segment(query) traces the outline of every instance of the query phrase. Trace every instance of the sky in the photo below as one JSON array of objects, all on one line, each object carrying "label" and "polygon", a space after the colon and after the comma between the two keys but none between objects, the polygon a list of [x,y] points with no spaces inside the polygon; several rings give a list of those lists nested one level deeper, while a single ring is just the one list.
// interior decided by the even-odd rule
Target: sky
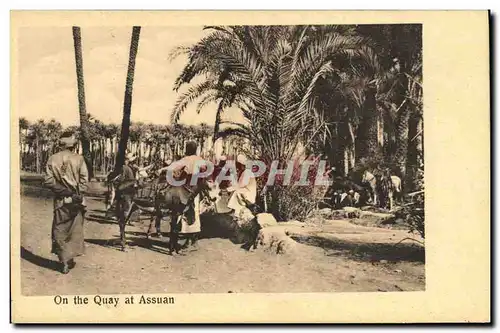
[{"label": "sky", "polygon": [[[54,118],[66,126],[79,125],[76,74],[72,27],[37,27],[35,28],[21,28],[18,37],[18,66],[17,70],[19,82],[18,98],[19,116],[24,117],[31,121],[42,119],[48,120]],[[183,27],[143,27],[141,31],[135,70],[131,119],[134,122],[169,124],[171,111],[177,98],[187,87],[178,92],[173,91],[174,82],[188,59],[184,55],[171,62],[168,57],[172,49],[180,45],[192,45],[202,38],[206,33],[201,26]],[[82,41],[84,80],[87,112],[103,122],[121,124],[124,94],[132,27],[86,27],[81,29]],[[180,119],[180,123],[195,124],[202,122],[214,125],[216,105],[207,106],[199,116],[196,112],[196,104],[191,104]],[[229,118],[238,121],[238,116]]]}]

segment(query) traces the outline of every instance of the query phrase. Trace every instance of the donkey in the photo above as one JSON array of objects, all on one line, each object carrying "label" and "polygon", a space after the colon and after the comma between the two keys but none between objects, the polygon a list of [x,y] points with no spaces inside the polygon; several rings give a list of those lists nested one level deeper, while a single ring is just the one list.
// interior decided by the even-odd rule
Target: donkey
[{"label": "donkey", "polygon": [[[145,211],[151,214],[151,218],[146,237],[150,238],[153,233],[153,228],[156,229],[156,235],[162,238],[161,229],[161,221],[166,214],[170,213],[170,209],[161,202],[165,199],[161,196],[155,196],[152,203],[142,203],[134,202],[134,204],[138,206],[140,210]],[[208,185],[208,188],[204,186],[201,192],[202,197],[200,201],[200,214],[208,210],[213,208],[215,202],[218,199],[220,190],[219,190],[218,186],[212,186]],[[158,192],[162,193],[167,185],[160,185]]]},{"label": "donkey", "polygon": [[[180,248],[178,244],[178,240],[179,236],[182,216],[189,214],[194,214],[193,202],[194,198],[201,194],[201,195],[210,196],[208,183],[204,180],[193,187],[189,189],[183,186],[174,186],[167,184],[162,188],[158,190],[154,200],[156,227],[158,232],[161,220],[168,211],[170,215],[169,254],[172,255],[174,251],[178,254]],[[185,204],[181,200],[186,197],[189,198]]]},{"label": "donkey", "polygon": [[363,174],[361,182],[363,183],[361,184],[368,184],[369,188],[369,193],[372,199],[374,205],[377,205],[378,201],[377,190],[377,181],[376,177],[372,173],[367,170],[365,170]]},{"label": "donkey", "polygon": [[[367,170],[363,174],[362,183],[368,184],[370,189],[370,193],[373,199],[373,204],[387,206],[387,198],[389,202],[389,209],[392,210],[393,208],[393,198],[395,194],[399,198],[402,192],[401,187],[401,179],[397,176],[393,175],[383,172],[377,177]],[[381,195],[382,200],[378,199]]]}]

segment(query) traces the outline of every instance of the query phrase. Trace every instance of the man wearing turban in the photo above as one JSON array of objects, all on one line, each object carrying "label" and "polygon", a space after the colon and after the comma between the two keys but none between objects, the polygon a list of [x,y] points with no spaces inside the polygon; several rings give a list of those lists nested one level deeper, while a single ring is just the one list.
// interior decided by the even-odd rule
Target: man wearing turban
[{"label": "man wearing turban", "polygon": [[67,132],[60,137],[61,151],[49,157],[46,167],[46,176],[43,184],[54,192],[54,206],[52,232],[52,253],[56,254],[62,266],[60,271],[64,274],[69,273],[69,270],[75,266],[74,258],[84,253],[84,230],[83,230],[85,207],[85,203],[83,195],[87,188],[88,176],[88,171],[83,157],[75,152],[77,140],[72,133]]}]

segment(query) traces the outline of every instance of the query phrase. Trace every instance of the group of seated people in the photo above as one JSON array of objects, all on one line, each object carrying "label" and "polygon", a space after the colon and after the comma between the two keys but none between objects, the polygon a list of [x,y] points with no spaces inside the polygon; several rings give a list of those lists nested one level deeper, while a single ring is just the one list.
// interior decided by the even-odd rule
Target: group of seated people
[{"label": "group of seated people", "polygon": [[364,187],[357,184],[348,177],[343,176],[338,174],[335,167],[332,167],[329,172],[329,174],[333,182],[327,193],[327,197],[329,200],[332,207],[336,209],[340,209],[344,207],[358,207],[362,205],[366,199],[366,190]]}]

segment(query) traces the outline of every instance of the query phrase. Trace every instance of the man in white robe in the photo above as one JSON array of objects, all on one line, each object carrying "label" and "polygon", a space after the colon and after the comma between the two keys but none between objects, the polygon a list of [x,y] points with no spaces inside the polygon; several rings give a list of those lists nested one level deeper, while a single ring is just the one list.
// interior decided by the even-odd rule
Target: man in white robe
[{"label": "man in white robe", "polygon": [[247,159],[245,155],[241,154],[237,156],[236,167],[240,174],[236,183],[234,183],[226,190],[231,193],[232,193],[227,206],[229,208],[234,210],[234,215],[238,220],[246,221],[254,217],[247,206],[255,204],[257,193],[257,183],[254,175],[251,169],[247,168],[246,165]]}]

